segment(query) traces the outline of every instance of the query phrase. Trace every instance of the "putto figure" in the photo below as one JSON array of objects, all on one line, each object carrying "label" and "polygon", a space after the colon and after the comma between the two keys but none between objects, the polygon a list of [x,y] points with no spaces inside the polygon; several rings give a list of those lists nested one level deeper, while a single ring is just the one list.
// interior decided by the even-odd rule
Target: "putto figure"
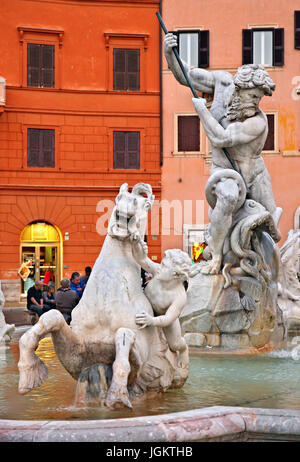
[{"label": "putto figure", "polygon": [[186,303],[187,298],[183,282],[188,281],[191,269],[192,262],[188,254],[178,249],[167,250],[161,264],[155,263],[148,258],[148,249],[147,244],[138,238],[133,240],[133,254],[137,262],[144,270],[153,273],[153,278],[148,283],[145,288],[145,294],[151,304],[155,314],[155,317],[144,311],[136,315],[136,323],[142,328],[149,326],[153,326],[162,327],[171,351],[179,353],[178,363],[178,367],[187,369],[189,360],[187,344],[185,340],[181,335],[181,329],[179,321],[179,317]]},{"label": "putto figure", "polygon": [[[282,212],[281,208],[276,207],[269,174],[265,166],[261,153],[267,137],[268,131],[267,117],[259,107],[259,102],[264,95],[271,96],[275,88],[275,84],[262,66],[254,64],[241,66],[234,77],[230,73],[222,71],[209,72],[203,69],[196,68],[192,69],[185,64],[186,70],[195,89],[210,94],[215,93],[210,112],[202,99],[193,98],[193,103],[212,146],[212,165],[210,177],[206,187],[206,196],[210,206],[210,235],[208,243],[212,256],[212,260],[201,272],[215,274],[221,270],[222,256],[226,250],[226,238],[233,224],[233,216],[243,204],[247,195],[247,199],[252,199],[261,204],[270,212],[277,227]],[[167,34],[164,39],[164,52],[170,68],[178,81],[183,85],[187,85],[186,81],[172,51],[177,44],[177,38],[172,34]],[[225,148],[237,167],[235,171],[224,153]]]}]

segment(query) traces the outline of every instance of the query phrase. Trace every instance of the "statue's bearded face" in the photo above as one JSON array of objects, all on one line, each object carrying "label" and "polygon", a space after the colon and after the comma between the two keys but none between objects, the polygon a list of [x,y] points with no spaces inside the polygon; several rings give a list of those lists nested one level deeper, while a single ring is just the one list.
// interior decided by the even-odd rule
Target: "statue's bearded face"
[{"label": "statue's bearded face", "polygon": [[257,114],[259,110],[259,103],[264,93],[260,88],[241,89],[235,88],[231,98],[228,106],[227,117],[228,120],[237,121],[242,121]]}]

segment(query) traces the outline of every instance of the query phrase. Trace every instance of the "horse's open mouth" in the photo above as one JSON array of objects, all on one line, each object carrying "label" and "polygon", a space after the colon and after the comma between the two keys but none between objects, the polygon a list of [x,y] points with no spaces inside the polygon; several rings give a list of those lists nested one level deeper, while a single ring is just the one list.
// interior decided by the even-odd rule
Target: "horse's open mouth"
[{"label": "horse's open mouth", "polygon": [[126,215],[124,215],[116,211],[116,224],[118,227],[120,229],[128,231],[129,223],[130,225],[130,219],[131,221],[133,217],[129,217]]}]

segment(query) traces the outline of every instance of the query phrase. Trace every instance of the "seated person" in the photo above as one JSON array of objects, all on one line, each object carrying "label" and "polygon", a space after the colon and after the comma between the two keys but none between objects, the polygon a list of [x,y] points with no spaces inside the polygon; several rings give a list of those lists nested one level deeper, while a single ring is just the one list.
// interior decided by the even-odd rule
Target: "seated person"
[{"label": "seated person", "polygon": [[42,293],[43,299],[45,304],[49,305],[50,307],[55,309],[56,308],[55,293],[55,284],[51,281],[48,283],[47,290]]},{"label": "seated person", "polygon": [[84,286],[84,289],[86,285],[90,276],[92,269],[90,266],[87,266],[85,269],[85,275],[80,278],[80,280]]},{"label": "seated person", "polygon": [[171,351],[179,353],[178,362],[178,367],[187,368],[189,359],[188,354],[188,348],[185,340],[181,335],[181,328],[179,320],[180,314],[186,303],[187,297],[183,282],[188,280],[192,265],[190,257],[184,252],[178,249],[167,250],[161,264],[155,263],[147,257],[148,251],[147,244],[138,237],[132,240],[133,255],[138,264],[147,272],[151,273],[153,277],[147,284],[145,288],[145,294],[151,304],[156,315],[155,317],[144,311],[140,313],[136,314],[136,324],[143,328],[150,326],[155,326],[162,327]]},{"label": "seated person", "polygon": [[70,288],[70,283],[69,279],[61,279],[61,286],[58,290],[56,294],[56,309],[60,311],[63,315],[67,323],[70,324],[71,320],[71,313],[73,309],[79,302],[80,298],[76,292]]},{"label": "seated person", "polygon": [[33,311],[37,313],[39,317],[45,312],[50,310],[51,308],[48,304],[44,304],[43,296],[42,295],[42,291],[43,281],[36,281],[34,286],[30,287],[27,292],[27,309],[31,311]]},{"label": "seated person", "polygon": [[85,286],[81,281],[80,278],[80,274],[77,272],[73,272],[71,277],[70,284],[70,288],[76,292],[81,299],[81,295],[82,296]]}]

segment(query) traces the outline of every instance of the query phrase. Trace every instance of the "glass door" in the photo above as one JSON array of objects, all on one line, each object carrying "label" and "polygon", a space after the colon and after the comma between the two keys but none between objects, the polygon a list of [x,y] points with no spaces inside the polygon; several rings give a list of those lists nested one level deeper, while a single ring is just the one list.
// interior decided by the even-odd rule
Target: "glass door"
[{"label": "glass door", "polygon": [[22,245],[21,252],[21,263],[24,263],[28,269],[25,277],[21,279],[22,288],[21,290],[22,294],[26,295],[29,288],[35,284],[35,281],[41,280],[48,284],[49,281],[53,281],[57,291],[59,280],[58,246],[54,244],[45,245],[39,244],[28,244]]}]

